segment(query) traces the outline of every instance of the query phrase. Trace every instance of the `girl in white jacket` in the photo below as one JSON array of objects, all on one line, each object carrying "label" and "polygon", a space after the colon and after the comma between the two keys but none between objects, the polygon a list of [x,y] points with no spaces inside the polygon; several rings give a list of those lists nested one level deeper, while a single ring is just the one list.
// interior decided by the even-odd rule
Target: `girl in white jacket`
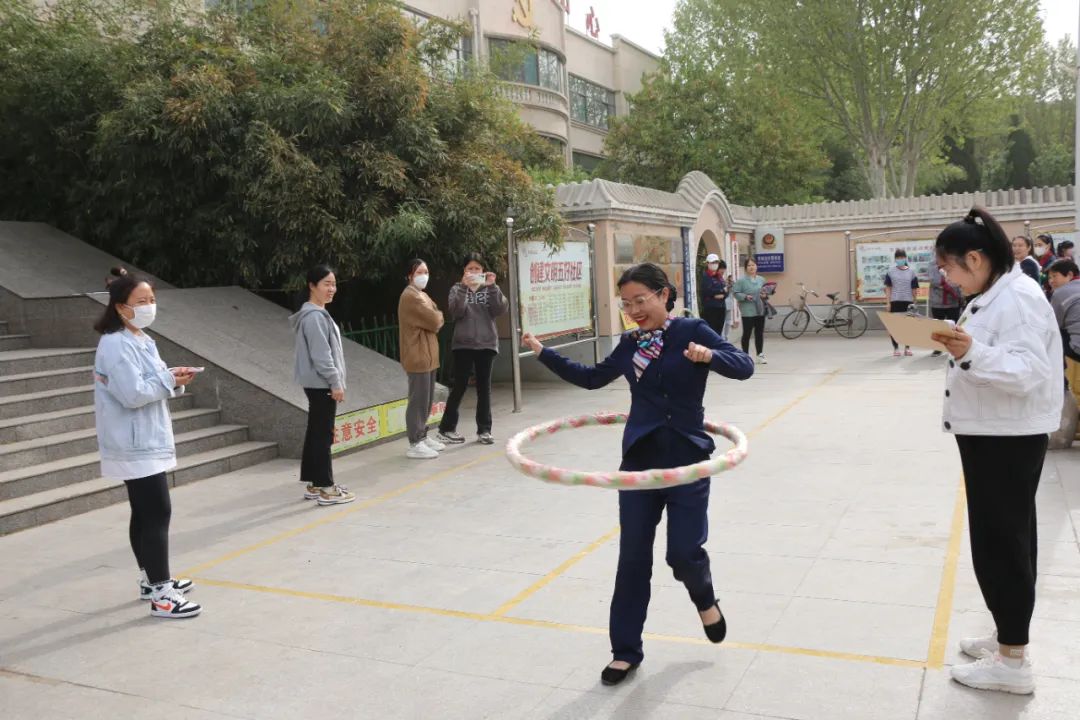
[{"label": "girl in white jacket", "polygon": [[965,477],[972,558],[976,577],[997,629],[987,637],[961,640],[960,650],[976,662],[952,667],[952,679],[971,687],[1027,695],[1035,690],[1031,667],[1025,653],[1035,598],[1037,541],[1035,497],[1048,444],[1048,434],[1058,428],[1063,397],[1062,347],[1053,312],[1038,285],[1030,281],[1015,262],[1008,237],[994,217],[977,206],[961,221],[947,226],[936,239],[937,263],[971,300],[952,333],[935,335],[951,354],[945,387],[943,429],[956,435]]}]

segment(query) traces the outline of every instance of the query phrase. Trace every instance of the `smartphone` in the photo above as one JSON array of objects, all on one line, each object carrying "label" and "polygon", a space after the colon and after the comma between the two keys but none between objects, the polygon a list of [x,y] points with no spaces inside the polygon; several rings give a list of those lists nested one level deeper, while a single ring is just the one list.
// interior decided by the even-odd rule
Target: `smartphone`
[{"label": "smartphone", "polygon": [[192,367],[184,368],[174,367],[169,369],[170,372],[174,372],[178,370],[185,369],[189,370],[193,373],[197,374],[205,371],[205,367]]}]

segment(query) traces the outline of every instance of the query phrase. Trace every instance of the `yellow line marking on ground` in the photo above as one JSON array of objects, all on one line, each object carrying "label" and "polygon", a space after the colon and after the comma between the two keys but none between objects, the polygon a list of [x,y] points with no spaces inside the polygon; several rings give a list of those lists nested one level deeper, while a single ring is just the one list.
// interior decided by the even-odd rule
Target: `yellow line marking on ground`
[{"label": "yellow line marking on ground", "polygon": [[565,561],[557,567],[513,598],[491,613],[496,616],[503,616],[554,580],[576,564],[619,534],[619,527],[617,526],[611,530],[595,540],[576,554]]},{"label": "yellow line marking on ground", "polygon": [[[477,621],[547,629],[593,635],[607,635],[609,629],[605,628],[495,614],[488,614],[382,601],[331,594],[210,579],[199,577],[193,579],[204,585],[230,589],[357,606],[368,607],[408,613],[430,615]],[[723,648],[729,648],[867,663],[916,668],[926,668],[926,663],[914,660],[757,643],[728,641],[723,644]],[[649,633],[645,633],[644,638],[655,641],[707,646],[713,644],[705,638]]]},{"label": "yellow line marking on ground", "polygon": [[951,529],[941,581],[929,647],[927,666],[931,669],[941,669],[944,665],[948,635],[953,605],[957,569],[963,530],[963,526],[966,507],[966,492],[962,481],[958,490],[954,508]]},{"label": "yellow line marking on ground", "polygon": [[[564,562],[513,598],[495,610],[492,615],[502,616],[548,585],[572,567],[611,540],[618,536],[620,529],[619,525],[615,527],[593,541],[585,548]],[[748,433],[748,437],[753,437],[795,407],[818,389],[832,380],[840,373],[840,369],[836,369],[826,375],[817,383],[790,402],[756,428]]]},{"label": "yellow line marking on ground", "polygon": [[320,519],[226,554],[183,571],[181,575],[194,575],[229,561],[334,522],[347,516],[383,503],[441,479],[500,456],[501,452],[488,452],[473,460],[433,474],[425,478],[364,501],[357,501],[345,509],[322,516]]}]

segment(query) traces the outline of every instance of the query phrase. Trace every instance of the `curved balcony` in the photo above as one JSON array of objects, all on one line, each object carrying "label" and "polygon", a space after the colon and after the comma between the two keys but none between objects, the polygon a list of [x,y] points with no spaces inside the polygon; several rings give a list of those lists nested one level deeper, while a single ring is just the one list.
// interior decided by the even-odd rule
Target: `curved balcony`
[{"label": "curved balcony", "polygon": [[520,105],[556,112],[568,119],[569,115],[569,105],[567,97],[561,93],[541,87],[521,83],[504,81],[499,84],[499,92],[508,99]]}]

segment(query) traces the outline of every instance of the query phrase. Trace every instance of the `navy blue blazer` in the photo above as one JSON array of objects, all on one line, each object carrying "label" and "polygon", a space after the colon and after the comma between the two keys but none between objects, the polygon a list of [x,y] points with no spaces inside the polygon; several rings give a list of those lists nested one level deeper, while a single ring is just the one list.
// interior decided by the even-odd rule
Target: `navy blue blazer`
[{"label": "navy blue blazer", "polygon": [[[671,427],[710,455],[715,449],[715,444],[703,426],[704,416],[703,397],[710,370],[728,378],[744,380],[752,376],[755,367],[750,357],[719,336],[702,319],[674,318],[665,334],[661,355],[650,362],[639,380],[636,376],[632,360],[638,346],[630,333],[625,333],[612,353],[598,365],[590,367],[572,361],[549,349],[543,349],[538,359],[562,379],[586,389],[597,389],[606,386],[622,374],[629,381],[632,400],[628,420],[624,430],[622,449],[625,456],[633,445],[660,427]],[[714,356],[709,364],[691,362],[683,354],[691,342],[710,348]]]}]

